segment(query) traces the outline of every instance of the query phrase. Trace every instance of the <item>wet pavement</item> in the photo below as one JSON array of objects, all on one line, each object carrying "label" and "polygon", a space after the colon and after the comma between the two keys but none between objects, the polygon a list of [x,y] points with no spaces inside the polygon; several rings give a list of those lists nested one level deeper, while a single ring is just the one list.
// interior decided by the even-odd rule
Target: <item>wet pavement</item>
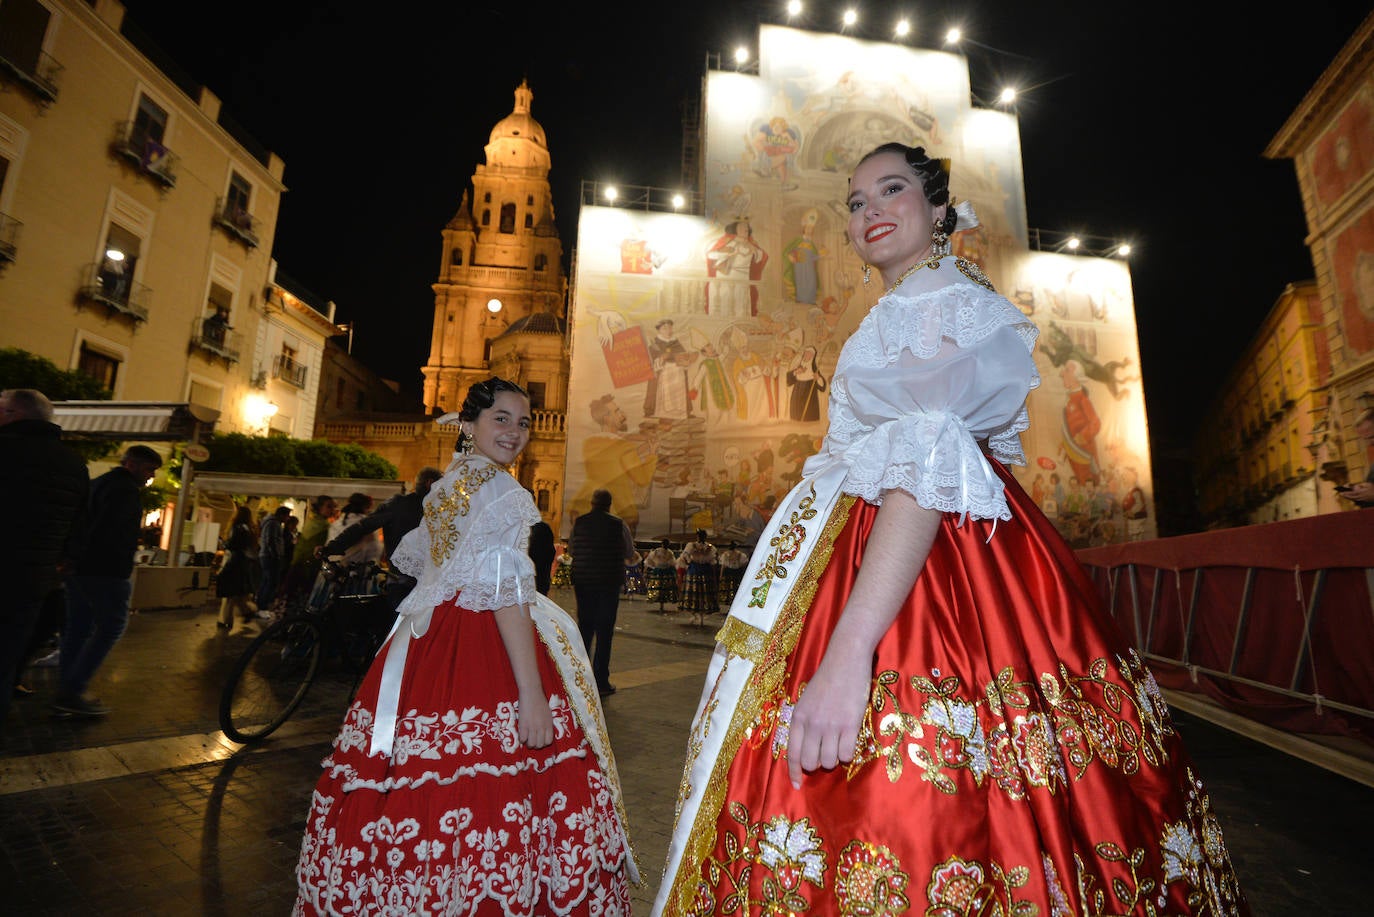
[{"label": "wet pavement", "polygon": [[[13,701],[0,760],[0,913],[18,915],[288,915],[295,896],[294,868],[310,795],[344,709],[351,679],[340,667],[327,667],[300,710],[278,731],[258,745],[239,746],[219,732],[216,713],[220,688],[234,659],[259,628],[243,624],[227,635],[216,629],[214,607],[138,612],[90,689],[113,709],[100,719],[55,718],[47,711],[57,670],[33,667],[26,675],[35,695]],[[1180,698],[1174,716],[1219,812],[1237,871],[1256,915],[1366,915],[1374,911],[1362,881],[1369,862],[1367,843],[1374,816],[1374,788],[1215,725]],[[618,693],[604,703],[644,883],[633,895],[634,914],[647,916],[666,852],[687,730],[697,702],[719,618],[697,627],[690,615],[660,612],[640,598],[623,600],[611,667]],[[554,598],[571,607],[571,595],[555,591]]]}]

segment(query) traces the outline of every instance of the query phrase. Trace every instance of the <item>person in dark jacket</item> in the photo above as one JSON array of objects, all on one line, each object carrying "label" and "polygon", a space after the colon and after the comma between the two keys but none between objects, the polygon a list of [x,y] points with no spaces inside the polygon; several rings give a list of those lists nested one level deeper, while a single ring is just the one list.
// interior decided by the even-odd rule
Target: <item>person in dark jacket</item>
[{"label": "person in dark jacket", "polygon": [[5,558],[9,573],[5,598],[0,601],[0,706],[0,733],[23,668],[33,651],[34,628],[49,594],[60,588],[60,568],[71,554],[68,543],[73,525],[87,501],[89,479],[85,461],[60,439],[61,429],[52,422],[53,408],[48,398],[35,389],[11,389],[0,392],[0,479],[6,483],[11,524],[0,527],[0,556]]},{"label": "person in dark jacket", "polygon": [[[382,533],[382,557],[389,562],[391,554],[404,536],[418,525],[423,517],[423,502],[432,485],[443,476],[443,470],[427,465],[416,474],[412,491],[391,497],[373,511],[347,527],[320,549],[317,556],[328,558],[342,555],[369,534],[380,529]],[[388,574],[385,590],[388,602],[394,610],[414,586],[415,579],[392,569]]]},{"label": "person in dark jacket", "polygon": [[124,452],[120,464],[92,481],[86,514],[74,540],[75,572],[66,578],[67,614],[61,639],[59,688],[52,706],[55,713],[65,716],[99,716],[110,712],[99,700],[84,695],[89,683],[127,627],[134,564],[143,513],[140,492],[163,462],[159,453],[145,445],[133,445]]},{"label": "person in dark jacket", "polygon": [[592,669],[602,697],[616,693],[616,688],[608,681],[611,645],[625,573],[624,566],[634,561],[636,554],[630,529],[622,519],[610,513],[613,497],[608,489],[597,489],[592,494],[590,511],[577,517],[572,528],[569,551],[573,557],[571,574],[577,606],[579,630],[592,662]]},{"label": "person in dark jacket", "polygon": [[231,524],[229,536],[224,545],[226,559],[216,578],[216,594],[221,599],[217,627],[226,631],[232,629],[236,608],[245,620],[250,619],[258,610],[249,604],[258,590],[258,536],[253,521],[252,510],[246,505],[238,506]]},{"label": "person in dark jacket", "polygon": [[548,523],[541,520],[531,526],[529,542],[527,552],[535,566],[536,589],[541,594],[548,595],[551,587],[552,569],[556,552],[554,534]]}]

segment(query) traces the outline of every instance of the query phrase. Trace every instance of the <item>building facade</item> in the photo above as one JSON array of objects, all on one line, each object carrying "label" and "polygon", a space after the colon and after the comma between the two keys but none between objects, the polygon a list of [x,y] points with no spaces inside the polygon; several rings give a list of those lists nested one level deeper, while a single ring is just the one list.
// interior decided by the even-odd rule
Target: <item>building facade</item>
[{"label": "building facade", "polygon": [[310,411],[291,408],[269,422],[274,361],[294,339],[296,356],[318,351],[328,330],[312,318],[289,332],[278,318],[287,312],[273,306],[271,251],[283,185],[284,162],[251,139],[220,125],[220,102],[207,88],[177,82],[160,70],[123,30],[125,8],[115,0],[7,0],[0,9],[0,156],[0,345],[25,349],[68,369],[82,370],[107,385],[116,401],[189,402],[218,410],[220,431],[259,432],[266,428],[309,436]]},{"label": "building facade", "polygon": [[[1198,478],[1199,501],[1206,507],[1209,525],[1243,524],[1355,509],[1353,504],[1334,496],[1336,484],[1363,479],[1371,467],[1371,449],[1353,431],[1361,413],[1374,405],[1374,141],[1374,13],[1365,19],[1263,152],[1267,158],[1293,160],[1305,214],[1315,282],[1293,285],[1282,296],[1219,397],[1211,425],[1204,425],[1197,451],[1209,459]],[[1225,464],[1228,450],[1235,457],[1233,470]]]}]

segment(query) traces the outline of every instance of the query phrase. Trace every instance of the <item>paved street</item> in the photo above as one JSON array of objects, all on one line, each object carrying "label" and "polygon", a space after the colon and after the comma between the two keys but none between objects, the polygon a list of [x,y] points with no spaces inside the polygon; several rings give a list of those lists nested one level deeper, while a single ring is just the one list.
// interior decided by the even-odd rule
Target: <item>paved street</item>
[{"label": "paved street", "polygon": [[[287,915],[294,898],[293,868],[318,767],[343,713],[348,681],[336,673],[316,684],[303,709],[265,743],[246,749],[226,740],[216,725],[217,696],[227,668],[257,628],[254,624],[226,636],[215,629],[213,609],[204,608],[139,612],[91,689],[114,709],[99,720],[53,719],[47,710],[55,669],[31,669],[32,697],[14,701],[0,771],[0,912],[17,915]],[[1361,877],[1368,866],[1367,837],[1374,815],[1374,790],[1183,713],[1175,715],[1223,820],[1235,863],[1257,915],[1365,915],[1371,911]],[[634,895],[635,914],[647,915],[666,851],[686,733],[700,690],[715,624],[695,628],[687,614],[662,615],[639,598],[623,601],[613,660],[613,679],[620,691],[606,701],[607,719],[626,793],[632,833],[646,884]]]}]

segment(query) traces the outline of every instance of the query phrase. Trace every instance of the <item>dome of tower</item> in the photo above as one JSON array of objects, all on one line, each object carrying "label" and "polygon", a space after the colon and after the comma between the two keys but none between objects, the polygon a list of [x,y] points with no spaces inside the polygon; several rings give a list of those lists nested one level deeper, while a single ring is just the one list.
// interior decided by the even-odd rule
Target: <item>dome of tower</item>
[{"label": "dome of tower", "polygon": [[517,139],[530,141],[543,148],[548,149],[544,129],[530,114],[532,94],[526,81],[522,81],[515,91],[515,104],[513,112],[497,123],[491,131],[489,142],[494,143],[504,139]]}]

